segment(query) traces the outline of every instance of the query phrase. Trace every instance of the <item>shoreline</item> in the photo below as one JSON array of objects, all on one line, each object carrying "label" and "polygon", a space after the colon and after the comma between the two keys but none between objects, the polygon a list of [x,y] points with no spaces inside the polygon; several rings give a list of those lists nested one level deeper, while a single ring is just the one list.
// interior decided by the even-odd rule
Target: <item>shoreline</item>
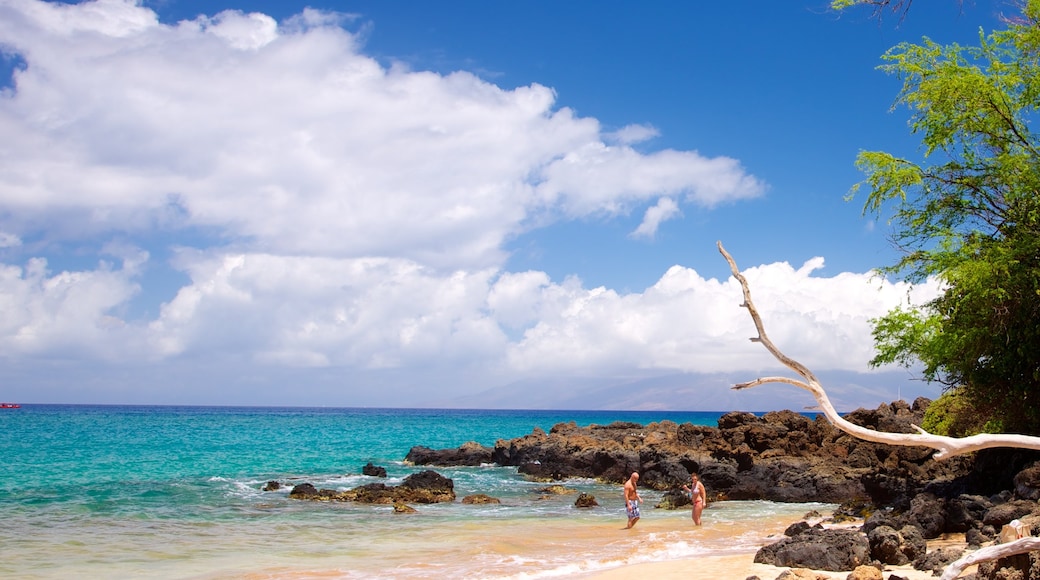
[{"label": "shoreline", "polygon": [[[587,580],[626,580],[630,578],[654,578],[658,580],[687,580],[690,576],[726,580],[745,580],[751,576],[756,576],[763,580],[772,580],[791,568],[755,563],[754,558],[757,550],[737,554],[707,555],[700,557],[685,557],[672,560],[631,564],[577,576]],[[909,564],[899,566],[885,565],[882,572],[885,579],[894,574],[907,580],[935,580],[931,570],[916,570]],[[967,546],[963,534],[951,534],[946,537],[927,541],[929,552],[944,547],[950,546],[963,548]],[[833,580],[847,580],[851,571],[837,571],[811,570],[817,575]],[[967,568],[961,575],[972,574],[977,570],[975,565]]]}]

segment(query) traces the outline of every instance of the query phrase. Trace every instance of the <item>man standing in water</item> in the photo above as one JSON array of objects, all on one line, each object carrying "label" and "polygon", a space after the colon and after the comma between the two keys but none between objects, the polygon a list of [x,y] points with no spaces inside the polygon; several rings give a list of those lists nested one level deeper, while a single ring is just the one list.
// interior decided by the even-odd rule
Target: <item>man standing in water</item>
[{"label": "man standing in water", "polygon": [[639,505],[641,498],[638,493],[636,487],[639,477],[638,472],[633,472],[628,480],[624,485],[624,496],[628,521],[626,529],[632,528],[640,518],[640,512]]}]

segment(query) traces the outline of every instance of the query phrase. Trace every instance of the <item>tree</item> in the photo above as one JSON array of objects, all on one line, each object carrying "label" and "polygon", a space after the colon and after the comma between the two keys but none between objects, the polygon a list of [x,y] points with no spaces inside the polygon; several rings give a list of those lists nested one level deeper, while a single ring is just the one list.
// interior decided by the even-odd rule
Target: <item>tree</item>
[{"label": "tree", "polygon": [[913,0],[832,0],[831,4],[831,8],[835,10],[842,10],[856,6],[870,6],[873,11],[872,16],[880,20],[885,10],[888,9],[895,13],[900,13],[904,17],[909,10]]},{"label": "tree", "polygon": [[924,378],[956,389],[968,404],[959,406],[988,420],[988,429],[1040,434],[1040,138],[1030,130],[1040,105],[1040,0],[1029,0],[1020,19],[1008,23],[1007,29],[980,36],[979,47],[941,46],[926,38],[919,44],[903,43],[885,53],[883,70],[901,76],[904,85],[896,100],[911,111],[911,131],[922,136],[924,163],[877,151],[861,152],[856,162],[867,178],[851,190],[850,198],[866,185],[865,213],[881,217],[890,210],[894,244],[903,252],[897,262],[881,269],[883,274],[902,274],[913,283],[934,277],[941,281],[945,290],[929,304],[897,309],[874,321],[873,335],[878,352],[871,365],[895,363],[910,367],[922,362]]}]

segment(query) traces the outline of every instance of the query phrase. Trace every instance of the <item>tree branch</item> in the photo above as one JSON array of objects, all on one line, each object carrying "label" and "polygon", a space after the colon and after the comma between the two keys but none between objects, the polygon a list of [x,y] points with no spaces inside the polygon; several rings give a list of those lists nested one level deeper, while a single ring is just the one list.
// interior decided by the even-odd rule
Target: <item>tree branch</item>
[{"label": "tree branch", "polygon": [[975,564],[997,560],[1002,558],[1040,550],[1040,537],[1026,537],[1011,542],[989,546],[975,551],[949,564],[939,580],[954,580],[968,567]]},{"label": "tree branch", "polygon": [[911,434],[880,432],[851,423],[837,413],[815,375],[805,366],[781,352],[767,336],[762,320],[752,301],[749,286],[733,259],[720,242],[717,242],[718,249],[730,265],[732,274],[740,282],[745,301],[741,306],[747,308],[759,335],[751,340],[760,343],[780,362],[802,377],[804,381],[780,377],[762,378],[733,386],[736,390],[754,387],[769,382],[781,382],[796,386],[811,393],[827,419],[837,428],[855,437],[873,442],[901,446],[921,446],[935,449],[934,459],[943,459],[988,448],[1009,447],[1040,450],[1040,437],[1009,434],[979,434],[962,438],[956,438],[931,434],[916,426],[918,433]]}]

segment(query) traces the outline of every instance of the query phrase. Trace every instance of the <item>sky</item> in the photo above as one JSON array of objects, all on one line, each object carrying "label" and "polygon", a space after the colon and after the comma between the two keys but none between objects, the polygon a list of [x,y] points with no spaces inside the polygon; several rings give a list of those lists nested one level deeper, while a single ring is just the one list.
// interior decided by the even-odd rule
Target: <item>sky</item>
[{"label": "sky", "polygon": [[799,409],[814,404],[810,395],[784,384],[733,392],[732,383],[790,373],[759,345],[739,287],[715,245],[720,241],[745,273],[768,334],[779,348],[817,373],[839,411],[941,393],[911,369],[869,367],[873,352],[869,320],[900,304],[925,302],[937,289],[873,274],[896,259],[886,219],[862,215],[862,198],[845,199],[850,187],[862,179],[854,160],[861,150],[883,150],[915,159],[922,153],[904,108],[893,108],[901,80],[877,69],[885,50],[903,41],[974,44],[1015,8],[1002,0],[914,3],[909,12],[872,19],[869,9],[832,12],[825,0],[634,3],[611,0],[496,2],[103,0],[76,3],[0,0],[0,400],[35,403],[729,410]]}]

